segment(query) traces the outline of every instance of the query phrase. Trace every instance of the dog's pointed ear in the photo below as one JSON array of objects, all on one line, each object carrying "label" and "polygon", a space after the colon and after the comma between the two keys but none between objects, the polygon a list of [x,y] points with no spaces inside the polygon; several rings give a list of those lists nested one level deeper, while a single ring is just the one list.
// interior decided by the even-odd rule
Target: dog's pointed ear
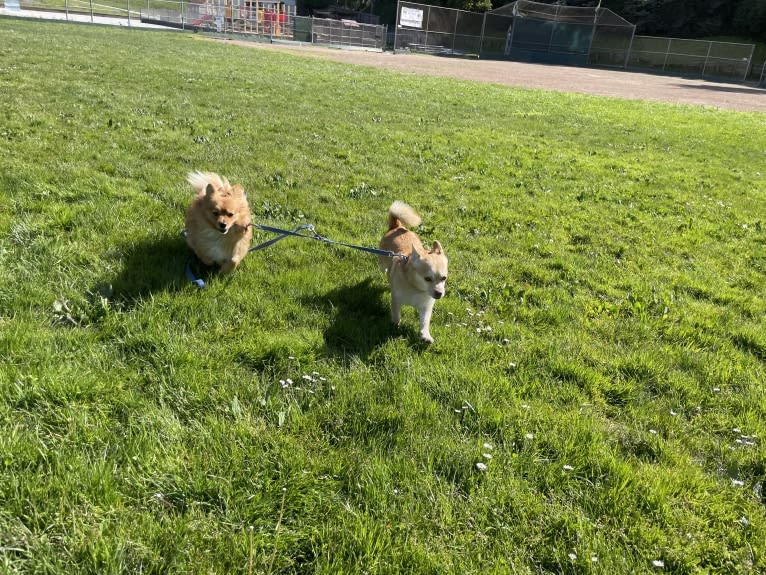
[{"label": "dog's pointed ear", "polygon": [[215,190],[212,184],[208,183],[206,187],[206,195],[209,197],[213,195]]},{"label": "dog's pointed ear", "polygon": [[434,254],[438,254],[440,255],[444,253],[441,244],[437,241],[433,241],[431,248],[431,252],[430,253]]},{"label": "dog's pointed ear", "polygon": [[419,255],[414,245],[411,248],[411,252],[409,256],[410,259],[416,261],[419,259]]}]

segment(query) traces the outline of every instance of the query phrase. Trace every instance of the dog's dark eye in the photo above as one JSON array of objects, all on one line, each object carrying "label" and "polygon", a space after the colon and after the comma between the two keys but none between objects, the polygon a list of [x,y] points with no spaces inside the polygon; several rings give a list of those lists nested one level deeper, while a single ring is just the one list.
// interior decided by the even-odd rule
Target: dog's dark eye
[{"label": "dog's dark eye", "polygon": [[431,283],[433,278],[429,276],[428,276],[424,278],[426,282],[427,282]]},{"label": "dog's dark eye", "polygon": [[214,216],[218,217],[220,215],[220,211],[218,210],[213,210],[213,212],[212,212]]}]

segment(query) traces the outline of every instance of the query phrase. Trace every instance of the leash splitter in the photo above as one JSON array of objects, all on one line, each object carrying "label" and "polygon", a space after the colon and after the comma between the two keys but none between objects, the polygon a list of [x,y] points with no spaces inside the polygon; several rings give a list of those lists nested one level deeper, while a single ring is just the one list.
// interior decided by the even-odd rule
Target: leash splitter
[{"label": "leash splitter", "polygon": [[[250,223],[248,226],[265,232],[279,234],[276,237],[249,248],[248,253],[264,249],[288,237],[296,237],[314,240],[330,245],[336,245],[349,248],[384,257],[399,258],[405,262],[408,260],[408,256],[390,251],[351,244],[330,239],[317,233],[313,224],[305,224],[298,226],[292,230],[288,230],[266,225]],[[185,274],[192,284],[201,289],[205,287],[205,281],[196,277],[191,267],[191,261],[188,261],[185,268]],[[185,237],[187,234],[186,230],[182,230],[181,235]]]}]

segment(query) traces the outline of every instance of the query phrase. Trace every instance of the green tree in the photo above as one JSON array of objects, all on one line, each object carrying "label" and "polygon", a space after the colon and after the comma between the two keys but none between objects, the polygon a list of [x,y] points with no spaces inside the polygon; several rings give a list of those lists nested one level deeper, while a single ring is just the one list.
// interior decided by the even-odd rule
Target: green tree
[{"label": "green tree", "polygon": [[738,4],[735,11],[732,23],[732,27],[734,32],[739,35],[746,36],[761,40],[766,40],[766,0],[741,0]]}]

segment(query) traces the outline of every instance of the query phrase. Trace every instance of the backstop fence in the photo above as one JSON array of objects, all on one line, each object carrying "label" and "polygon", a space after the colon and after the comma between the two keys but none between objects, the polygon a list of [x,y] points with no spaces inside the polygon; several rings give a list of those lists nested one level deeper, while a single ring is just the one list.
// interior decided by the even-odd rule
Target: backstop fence
[{"label": "backstop fence", "polygon": [[706,77],[745,80],[751,72],[754,45],[721,42],[656,38],[636,35],[634,25],[606,8],[571,7],[520,0],[486,13],[477,13],[399,0],[394,39],[394,49],[446,55],[455,55],[587,66],[599,66],[641,69]]}]

